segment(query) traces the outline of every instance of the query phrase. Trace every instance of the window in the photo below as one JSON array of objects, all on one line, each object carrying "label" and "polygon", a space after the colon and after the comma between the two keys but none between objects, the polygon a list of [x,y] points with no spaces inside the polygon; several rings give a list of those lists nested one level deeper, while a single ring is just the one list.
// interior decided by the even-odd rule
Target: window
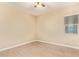
[{"label": "window", "polygon": [[70,16],[66,16],[64,19],[65,25],[65,33],[70,33],[77,34],[77,29],[78,25],[77,27],[78,23],[78,15],[74,15]]}]

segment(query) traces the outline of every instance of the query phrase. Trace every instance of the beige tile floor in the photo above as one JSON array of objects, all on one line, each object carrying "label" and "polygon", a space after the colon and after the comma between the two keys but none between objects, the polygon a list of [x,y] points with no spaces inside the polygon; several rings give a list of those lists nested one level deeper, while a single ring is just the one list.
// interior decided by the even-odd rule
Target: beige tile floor
[{"label": "beige tile floor", "polygon": [[1,58],[2,57],[6,56],[4,57],[54,57],[52,56],[57,57],[55,56],[59,57],[57,56],[62,57],[67,57],[65,56],[70,57],[74,57],[79,56],[79,50],[65,47],[54,45],[49,44],[41,42],[33,42],[19,47],[14,48],[1,52],[0,53]]}]

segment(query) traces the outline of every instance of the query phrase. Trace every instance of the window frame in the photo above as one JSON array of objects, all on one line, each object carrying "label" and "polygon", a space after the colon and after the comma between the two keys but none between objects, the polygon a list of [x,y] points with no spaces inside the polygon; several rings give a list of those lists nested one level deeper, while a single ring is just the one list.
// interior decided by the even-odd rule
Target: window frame
[{"label": "window frame", "polygon": [[[64,17],[65,31],[66,34],[78,34],[78,21],[79,21],[78,19],[79,19],[79,14],[74,14],[74,15],[68,15]],[[76,15],[78,17],[76,21],[74,21],[74,23],[67,23],[68,21],[66,22],[66,17],[71,17],[72,16],[72,17]],[[75,31],[74,32],[68,31],[68,29],[66,29],[66,27],[69,27],[71,25],[73,25],[76,28],[74,29]],[[73,20],[74,20],[74,19]],[[77,22],[76,21],[77,21]],[[76,22],[76,23],[75,23]],[[67,32],[68,31],[68,32]]]}]

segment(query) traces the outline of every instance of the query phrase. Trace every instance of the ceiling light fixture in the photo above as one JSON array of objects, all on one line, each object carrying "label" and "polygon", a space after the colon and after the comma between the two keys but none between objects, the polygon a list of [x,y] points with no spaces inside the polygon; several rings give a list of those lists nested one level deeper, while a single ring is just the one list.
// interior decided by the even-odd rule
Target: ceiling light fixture
[{"label": "ceiling light fixture", "polygon": [[44,7],[46,6],[42,3],[40,2],[35,2],[34,5],[35,8]]}]

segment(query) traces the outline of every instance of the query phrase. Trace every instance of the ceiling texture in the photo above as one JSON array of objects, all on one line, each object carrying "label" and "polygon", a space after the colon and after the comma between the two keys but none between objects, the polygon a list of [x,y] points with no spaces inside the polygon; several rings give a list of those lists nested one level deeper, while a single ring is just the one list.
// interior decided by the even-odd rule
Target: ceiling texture
[{"label": "ceiling texture", "polygon": [[65,7],[65,6],[77,4],[77,2],[40,2],[42,3],[47,7],[42,8],[44,7],[40,8],[34,8],[34,2],[13,2],[15,3],[11,3],[9,4],[14,4],[24,11],[32,15],[37,16],[45,13],[50,11],[54,9],[61,8]]}]

